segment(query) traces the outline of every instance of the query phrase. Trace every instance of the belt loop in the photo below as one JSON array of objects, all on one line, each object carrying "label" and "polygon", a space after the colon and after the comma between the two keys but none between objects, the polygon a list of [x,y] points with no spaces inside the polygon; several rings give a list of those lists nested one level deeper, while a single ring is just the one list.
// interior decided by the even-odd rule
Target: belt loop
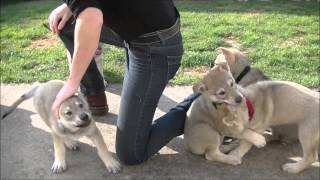
[{"label": "belt loop", "polygon": [[162,45],[163,45],[166,39],[166,37],[163,37],[162,33],[161,33],[158,31],[156,31],[157,35],[158,36],[160,40]]},{"label": "belt loop", "polygon": [[127,49],[129,49],[130,44],[131,43],[124,40],[124,47]]}]

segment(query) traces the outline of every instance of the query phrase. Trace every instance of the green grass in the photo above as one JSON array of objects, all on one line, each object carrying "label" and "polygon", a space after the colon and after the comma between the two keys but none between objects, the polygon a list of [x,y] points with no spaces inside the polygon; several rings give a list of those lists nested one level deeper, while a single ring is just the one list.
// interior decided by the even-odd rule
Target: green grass
[{"label": "green grass", "polygon": [[[175,2],[181,14],[185,52],[183,58],[183,62],[178,74],[171,82],[175,84],[191,84],[198,80],[200,76],[187,74],[186,70],[191,71],[198,68],[209,69],[210,64],[217,55],[215,49],[220,46],[229,46],[226,41],[232,40],[240,44],[243,49],[248,51],[248,55],[254,66],[259,68],[269,76],[274,79],[294,81],[310,87],[319,87],[320,58],[319,19],[319,2],[298,2],[275,0],[271,2],[250,1],[245,3],[231,0],[199,1],[191,1],[181,0]],[[40,24],[46,21],[49,12],[60,2],[52,1],[39,1],[35,2],[26,2],[2,7],[0,20],[1,30],[1,82],[23,82],[44,81],[51,79],[64,79],[68,73],[65,51],[61,42],[42,48],[32,46],[32,43],[42,38],[53,39],[52,35]],[[104,48],[105,68],[105,76],[109,82],[121,82],[123,75],[124,51],[105,44]]]}]

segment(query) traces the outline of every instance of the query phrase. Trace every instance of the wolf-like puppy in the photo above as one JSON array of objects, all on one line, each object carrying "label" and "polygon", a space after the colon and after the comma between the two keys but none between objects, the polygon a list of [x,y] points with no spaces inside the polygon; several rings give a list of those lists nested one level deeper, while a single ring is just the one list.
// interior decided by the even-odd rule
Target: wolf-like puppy
[{"label": "wolf-like puppy", "polygon": [[53,80],[46,83],[34,87],[28,92],[24,94],[16,101],[13,104],[5,114],[1,117],[4,118],[9,114],[21,103],[25,100],[33,97],[33,103],[37,112],[51,130],[54,146],[54,162],[51,169],[54,173],[60,173],[66,170],[67,167],[65,159],[65,146],[73,150],[77,150],[77,139],[83,136],[88,137],[96,145],[99,155],[109,172],[115,173],[120,170],[120,165],[119,163],[108,150],[107,145],[106,145],[100,132],[96,126],[85,98],[79,93],[76,94],[69,98],[61,104],[59,111],[60,119],[56,120],[51,113],[51,108],[57,94],[64,84],[63,81]]},{"label": "wolf-like puppy", "polygon": [[249,60],[244,53],[240,52],[238,49],[234,48],[219,47],[218,50],[222,52],[218,55],[214,61],[215,64],[224,63],[225,63],[226,60],[229,66],[232,75],[235,79],[237,84],[238,84],[244,87],[257,82],[259,81],[270,80],[270,78],[266,76],[263,72],[256,68],[252,67],[251,66]]},{"label": "wolf-like puppy", "polygon": [[[196,93],[201,91],[202,95],[194,101],[188,112],[184,130],[185,145],[188,150],[197,155],[204,155],[207,160],[217,161],[233,165],[237,165],[241,162],[240,159],[232,155],[227,155],[220,151],[220,146],[222,142],[223,135],[226,135],[236,137],[240,136],[248,124],[249,117],[246,103],[235,82],[231,75],[228,67],[226,63],[217,65],[210,70],[198,84],[194,85],[193,89]],[[265,145],[265,140],[263,136],[256,133],[251,133],[256,135],[256,139],[252,138],[247,139],[258,147],[261,147]]]},{"label": "wolf-like puppy", "polygon": [[[292,124],[298,127],[298,135],[303,151],[303,159],[295,163],[288,163],[283,165],[282,169],[290,173],[299,173],[305,169],[318,159],[318,153],[320,137],[319,110],[319,93],[311,90],[308,88],[294,82],[280,81],[261,81],[257,83],[252,84],[243,89],[242,92],[253,104],[255,111],[252,121],[249,124],[248,129],[243,132],[245,135],[247,130],[252,131],[262,134],[267,128],[283,125]],[[239,147],[230,152],[230,155],[236,156],[241,159],[252,147],[252,142],[247,141],[252,137],[254,140],[254,136],[249,135],[245,141],[239,136],[240,142]]]},{"label": "wolf-like puppy", "polygon": [[[227,62],[230,68],[231,73],[235,80],[237,84],[241,85],[243,87],[262,81],[271,80],[270,78],[257,68],[251,66],[250,62],[247,56],[236,48],[220,47],[216,49],[221,52],[214,61],[214,64],[224,63]],[[268,142],[278,140],[284,143],[292,143],[298,141],[298,130],[296,126],[289,124],[273,127],[271,131],[272,135],[270,137],[270,128],[267,134],[265,134]]]}]

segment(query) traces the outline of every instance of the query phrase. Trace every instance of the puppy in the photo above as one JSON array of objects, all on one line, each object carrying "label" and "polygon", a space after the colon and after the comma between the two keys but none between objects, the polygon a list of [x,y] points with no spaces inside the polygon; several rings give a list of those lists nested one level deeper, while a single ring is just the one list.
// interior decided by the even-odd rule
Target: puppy
[{"label": "puppy", "polygon": [[64,84],[63,81],[53,80],[35,87],[28,92],[24,94],[16,101],[12,105],[2,118],[4,118],[14,110],[21,103],[25,100],[33,97],[33,103],[37,112],[51,130],[54,146],[54,162],[51,169],[55,173],[60,173],[66,170],[67,167],[65,159],[65,146],[73,150],[77,149],[77,139],[83,136],[87,136],[96,145],[99,155],[109,172],[115,173],[120,170],[120,164],[112,155],[109,151],[98,128],[97,128],[93,119],[87,103],[83,96],[79,93],[72,96],[62,103],[59,111],[60,119],[56,120],[51,113],[51,108],[57,94]]},{"label": "puppy", "polygon": [[233,48],[231,48],[219,47],[218,50],[222,51],[216,58],[214,62],[215,64],[224,63],[225,63],[226,60],[229,66],[232,75],[235,79],[237,84],[238,84],[244,87],[257,82],[259,81],[270,80],[270,78],[268,77],[262,72],[258,69],[251,66],[249,61],[245,54],[244,54],[237,49]]},{"label": "puppy", "polygon": [[[203,94],[194,101],[188,112],[184,130],[185,147],[196,155],[205,155],[206,160],[212,160],[234,165],[241,163],[240,158],[237,158],[233,155],[227,155],[220,151],[220,146],[222,141],[223,135],[238,137],[248,127],[249,117],[247,105],[234,80],[226,64],[219,64],[212,68],[204,77],[200,83],[196,84],[192,89],[196,92],[200,92]],[[265,138],[259,134],[256,134],[257,138],[252,141],[258,148],[265,145]],[[251,138],[247,140],[253,140]]]},{"label": "puppy", "polygon": [[[235,79],[237,84],[241,85],[243,87],[262,81],[271,80],[271,79],[258,69],[251,66],[249,60],[246,55],[237,49],[233,48],[219,47],[218,50],[222,52],[218,55],[214,61],[215,64],[223,63],[227,62],[230,68],[231,74]],[[283,143],[290,144],[294,142],[298,141],[298,131],[297,126],[289,124],[277,126],[267,130],[265,134],[268,142],[273,141],[280,141]]]},{"label": "puppy", "polygon": [[[265,139],[261,134],[268,128],[282,125],[293,124],[297,126],[299,131],[298,134],[303,152],[303,159],[295,163],[288,163],[283,165],[282,169],[290,173],[298,173],[302,171],[318,159],[318,153],[320,137],[319,122],[319,100],[320,96],[318,92],[313,91],[303,86],[293,82],[281,81],[261,81],[250,85],[241,90],[241,92],[245,97],[251,101],[255,112],[253,115],[252,120],[244,131],[235,137],[241,139],[239,147],[231,151],[229,155],[236,156],[240,159],[249,151],[253,144],[259,147],[265,146]],[[221,80],[226,84],[231,84],[229,79],[233,79],[231,73],[226,73],[222,71],[218,71],[215,75],[211,77],[211,82],[216,82],[215,78],[219,80],[221,76],[225,78]],[[225,99],[220,96],[214,96],[214,101],[221,101]],[[236,94],[230,94],[230,97],[235,99],[240,95]],[[221,84],[214,83],[216,87],[219,88],[223,87],[223,82]]]}]

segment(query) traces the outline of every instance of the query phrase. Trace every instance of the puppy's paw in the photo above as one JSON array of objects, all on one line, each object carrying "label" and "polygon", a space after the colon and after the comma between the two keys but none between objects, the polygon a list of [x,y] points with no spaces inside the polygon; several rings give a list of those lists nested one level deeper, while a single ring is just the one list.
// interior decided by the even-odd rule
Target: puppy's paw
[{"label": "puppy's paw", "polygon": [[60,162],[62,161],[55,160],[53,164],[51,169],[53,173],[60,173],[64,172],[67,168],[67,166],[65,162]]},{"label": "puppy's paw", "polygon": [[242,162],[242,158],[235,156],[230,155],[229,154],[230,158],[229,164],[236,166],[236,165],[240,165]]},{"label": "puppy's paw", "polygon": [[299,163],[287,163],[282,166],[283,171],[287,171],[285,172],[296,174],[302,171],[302,170]]},{"label": "puppy's paw", "polygon": [[75,151],[79,150],[79,146],[77,141],[71,140],[65,140],[64,143],[68,149]]},{"label": "puppy's paw", "polygon": [[121,167],[120,163],[113,157],[111,156],[105,163],[105,165],[107,169],[110,173],[116,173],[120,171]]},{"label": "puppy's paw", "polygon": [[257,148],[261,148],[265,146],[266,146],[266,141],[265,137],[261,135],[262,136],[256,136],[252,142]]}]

